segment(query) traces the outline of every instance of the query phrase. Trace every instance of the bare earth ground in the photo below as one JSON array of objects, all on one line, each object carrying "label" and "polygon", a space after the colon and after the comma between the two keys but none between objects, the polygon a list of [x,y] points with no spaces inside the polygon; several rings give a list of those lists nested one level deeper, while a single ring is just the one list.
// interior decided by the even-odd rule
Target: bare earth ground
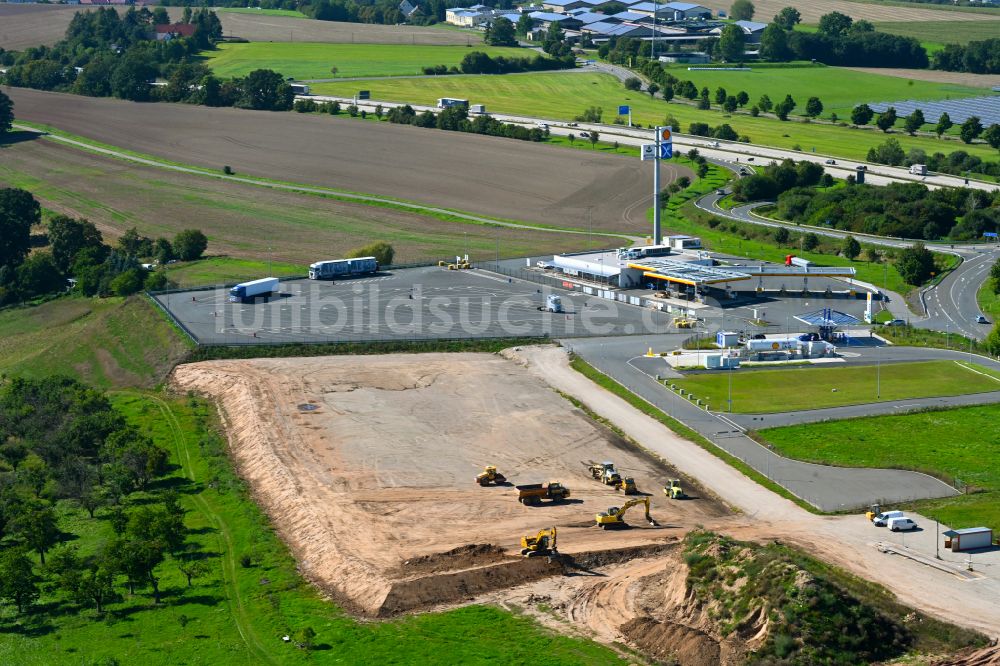
[{"label": "bare earth ground", "polygon": [[[219,12],[225,36],[237,36],[252,41],[288,41],[334,43],[370,43],[436,45],[459,45],[468,43],[471,35],[456,30],[411,26],[390,26],[321,21],[288,17]],[[0,47],[9,50],[20,50],[31,46],[50,45],[63,38],[67,27],[77,11],[86,11],[85,7],[64,5],[0,4]],[[181,9],[172,9],[171,16],[176,19],[180,15]]]},{"label": "bare earth ground", "polygon": [[[176,388],[208,394],[220,402],[236,464],[311,579],[363,614],[382,615],[469,599],[488,591],[551,575],[551,565],[542,558],[525,560],[517,554],[520,537],[555,524],[559,529],[559,549],[586,565],[627,558],[630,547],[645,546],[638,553],[663,551],[692,525],[722,520],[727,510],[693,486],[688,491],[703,498],[680,502],[668,502],[658,490],[673,471],[625,444],[513,361],[486,353],[401,355],[207,362],[177,367],[172,381]],[[592,479],[582,461],[610,458],[637,481],[640,491],[654,492],[652,514],[661,526],[646,526],[639,507],[627,515],[632,529],[607,532],[594,527],[594,513],[622,503],[624,496]],[[473,479],[485,464],[495,464],[514,484],[559,480],[572,490],[571,500],[561,505],[520,506],[514,486],[480,488]]]},{"label": "bare earth ground", "polygon": [[[440,258],[469,252],[475,260],[494,257],[497,232],[488,226],[450,222],[418,214],[218,180],[132,164],[39,139],[0,146],[0,186],[26,186],[49,210],[94,222],[107,237],[114,238],[133,226],[147,237],[170,236],[196,223],[210,238],[212,253],[260,258],[267,251],[274,260],[292,263],[312,261],[319,246],[338,256],[375,238],[399,240],[394,243],[399,263]],[[504,227],[500,234],[502,253],[520,256],[545,251],[565,251],[580,248],[580,236]]]},{"label": "bare earth ground", "polygon": [[[327,116],[199,107],[179,104],[145,104],[10,88],[18,119],[42,123],[111,145],[179,162],[217,169],[229,164],[238,173],[405,199],[492,216],[558,226],[583,228],[591,207],[594,229],[646,232],[645,218],[630,221],[623,212],[649,198],[650,168],[637,159],[540,145],[507,139]],[[661,166],[666,183],[689,170],[668,164]]]},{"label": "bare earth ground", "polygon": [[[847,67],[856,71],[897,77],[902,78],[986,88],[1000,85],[1000,75],[964,73],[960,72],[950,72],[935,70],[883,68]],[[998,35],[1000,35],[1000,25],[998,25]]]},{"label": "bare earth ground", "polygon": [[[794,6],[802,14],[802,22],[808,24],[817,24],[822,15],[835,11],[846,14],[856,20],[865,19],[873,22],[900,21],[958,21],[981,20],[1000,20],[1000,12],[969,12],[949,11],[945,9],[929,9],[916,4],[911,7],[887,6],[842,0],[812,0],[808,2],[789,2],[789,0],[754,0],[755,12],[753,21],[768,22],[785,6]],[[728,0],[707,0],[699,3],[715,12],[720,10],[728,13],[732,3]]]}]

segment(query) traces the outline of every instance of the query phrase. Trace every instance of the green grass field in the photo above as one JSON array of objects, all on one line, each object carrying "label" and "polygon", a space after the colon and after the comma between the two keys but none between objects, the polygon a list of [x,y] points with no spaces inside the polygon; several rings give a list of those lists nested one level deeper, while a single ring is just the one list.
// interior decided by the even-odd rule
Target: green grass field
[{"label": "green grass field", "polygon": [[80,297],[64,297],[36,306],[0,310],[0,373],[37,377],[60,373],[71,375],[98,387],[153,386],[159,382],[190,347],[187,338],[169,324],[165,316],[144,297],[137,296],[124,300],[119,298],[95,299]]},{"label": "green grass field", "polygon": [[266,9],[242,7],[233,7],[229,8],[223,7],[219,7],[212,10],[221,13],[236,13],[263,16],[277,16],[308,19],[307,15],[295,10],[288,10]]},{"label": "green grass field", "polygon": [[[484,103],[489,111],[570,121],[590,106],[598,106],[604,110],[604,123],[610,123],[619,104],[632,106],[633,122],[647,126],[662,123],[669,114],[678,120],[684,133],[691,122],[705,122],[714,126],[728,122],[739,134],[749,136],[753,143],[789,149],[798,149],[846,158],[864,159],[869,149],[886,141],[886,135],[874,129],[855,129],[819,123],[804,123],[799,120],[785,122],[741,113],[730,115],[718,110],[701,111],[690,105],[653,99],[646,94],[626,90],[616,78],[605,74],[563,72],[526,74],[511,76],[454,76],[366,81],[363,88],[370,90],[373,99],[431,105],[440,97],[468,98],[472,103]],[[957,140],[922,137],[910,137],[899,131],[892,134],[906,150],[920,148],[930,153],[963,150],[987,160],[996,160],[996,151],[985,144],[966,145]],[[356,93],[359,86],[351,81],[313,84],[313,93],[350,97]],[[804,108],[807,96],[797,98],[800,108]],[[784,93],[779,89],[770,94],[780,94],[783,100]],[[872,93],[876,87],[868,85],[867,93]],[[893,78],[876,76],[891,82]],[[864,77],[859,72],[851,76]]]},{"label": "green grass field", "polygon": [[1000,316],[1000,296],[995,288],[995,280],[989,279],[984,282],[977,295],[977,300],[984,315],[994,324]]},{"label": "green grass field", "polygon": [[965,44],[971,41],[978,41],[1000,37],[1000,26],[991,20],[977,21],[969,21],[956,22],[930,22],[914,21],[884,22],[875,23],[876,30],[902,36],[914,37],[925,44],[941,44],[950,43]]},{"label": "green grass field", "polygon": [[1000,404],[894,416],[882,416],[761,430],[758,434],[783,454],[793,458],[825,464],[856,467],[887,467],[922,471],[974,490],[982,490],[953,498],[923,502],[917,507],[924,514],[957,528],[985,525],[1000,531],[1000,430],[994,426],[1000,421]]},{"label": "green grass field", "polygon": [[804,63],[792,63],[786,66],[769,66],[751,65],[752,71],[747,72],[725,71],[687,71],[686,66],[674,66],[669,71],[678,78],[691,80],[699,88],[708,87],[713,97],[717,88],[722,86],[732,96],[743,89],[749,94],[751,106],[765,93],[776,103],[782,100],[786,94],[791,94],[798,104],[792,115],[804,115],[806,102],[810,96],[818,96],[825,106],[821,118],[829,118],[833,111],[842,119],[849,119],[851,109],[861,103],[910,99],[934,100],[974,96],[988,93],[989,89],[938,83],[858,72],[842,68]]},{"label": "green grass field", "polygon": [[201,286],[233,283],[266,275],[278,277],[301,276],[307,274],[308,268],[305,264],[295,264],[253,259],[244,259],[220,256],[206,258],[198,261],[178,263],[165,266],[169,277],[181,287]]},{"label": "green grass field", "polygon": [[[1000,390],[1000,378],[980,374],[965,366],[951,361],[929,361],[925,362],[883,364],[878,371],[875,366],[794,366],[782,369],[768,370],[742,369],[731,373],[733,413],[770,413],[927,397],[957,395]],[[691,374],[675,383],[718,409],[725,409],[729,388],[730,372]],[[876,375],[880,375],[880,397],[876,399]]]},{"label": "green grass field", "polygon": [[[164,599],[160,608],[154,607],[149,590],[140,587],[134,597],[122,596],[101,619],[87,605],[57,604],[55,596],[43,595],[37,612],[15,620],[8,605],[0,613],[0,663],[21,666],[110,663],[155,665],[194,664],[307,664],[311,663],[412,664],[496,663],[496,655],[503,655],[503,663],[530,663],[542,652],[550,664],[609,664],[622,663],[611,649],[580,638],[557,635],[521,616],[491,606],[476,606],[379,622],[357,622],[326,600],[299,575],[295,563],[228,464],[224,440],[215,434],[215,406],[203,401],[127,391],[114,394],[114,403],[132,422],[170,452],[175,471],[134,500],[155,500],[165,486],[178,489],[192,540],[208,557],[208,574],[194,579],[191,588],[170,558],[156,569]],[[83,554],[93,553],[112,533],[106,510],[99,510],[93,520],[82,510],[65,502],[59,504],[60,527],[78,537],[73,542]],[[280,639],[307,625],[317,633],[312,655]],[[251,555],[251,567],[240,566],[240,557]]]},{"label": "green grass field", "polygon": [[[279,72],[284,76],[302,80],[353,77],[375,77],[417,75],[422,74],[422,67],[440,65],[458,65],[465,56],[473,50],[510,57],[533,57],[535,53],[526,49],[491,47],[479,43],[473,49],[466,46],[433,46],[378,44],[345,44],[278,42],[259,42],[255,43],[220,43],[216,50],[201,52],[205,62],[217,76],[224,78],[242,76],[256,69],[265,68]],[[339,68],[336,76],[330,72],[333,66]]]}]

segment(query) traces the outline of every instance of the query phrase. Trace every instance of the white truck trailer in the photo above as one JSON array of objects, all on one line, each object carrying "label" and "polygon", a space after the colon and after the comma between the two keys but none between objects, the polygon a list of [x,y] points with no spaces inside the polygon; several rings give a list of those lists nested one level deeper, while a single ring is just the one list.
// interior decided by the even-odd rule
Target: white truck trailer
[{"label": "white truck trailer", "polygon": [[279,282],[277,278],[269,277],[238,284],[231,288],[229,298],[229,302],[253,302],[257,296],[268,295],[277,290]]},{"label": "white truck trailer", "polygon": [[378,272],[379,267],[376,257],[365,257],[322,261],[311,264],[309,268],[309,278],[314,280],[325,279],[332,279],[355,276],[373,274]]}]

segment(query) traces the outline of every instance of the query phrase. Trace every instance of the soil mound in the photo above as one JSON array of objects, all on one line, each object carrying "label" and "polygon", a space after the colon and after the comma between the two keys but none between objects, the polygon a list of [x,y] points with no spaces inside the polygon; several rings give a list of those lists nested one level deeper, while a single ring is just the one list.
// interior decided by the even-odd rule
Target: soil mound
[{"label": "soil mound", "polygon": [[509,558],[502,547],[492,544],[467,544],[445,552],[415,557],[403,562],[399,570],[401,575],[406,576],[469,568],[500,562]]},{"label": "soil mound", "polygon": [[676,660],[680,666],[718,666],[723,663],[721,659],[721,651],[719,643],[708,634],[681,624],[668,621],[658,621],[648,617],[637,617],[621,626],[620,630],[625,637],[645,654],[659,661]]}]

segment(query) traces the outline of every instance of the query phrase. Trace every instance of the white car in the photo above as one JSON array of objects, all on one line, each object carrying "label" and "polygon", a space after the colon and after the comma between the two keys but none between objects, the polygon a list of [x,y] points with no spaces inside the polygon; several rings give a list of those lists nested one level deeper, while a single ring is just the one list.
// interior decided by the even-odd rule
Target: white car
[{"label": "white car", "polygon": [[553,264],[549,262],[543,261],[536,261],[536,268],[544,269],[548,270],[553,268]]},{"label": "white car", "polygon": [[872,521],[874,526],[879,527],[885,527],[892,520],[904,517],[904,512],[897,510],[879,513]]}]

